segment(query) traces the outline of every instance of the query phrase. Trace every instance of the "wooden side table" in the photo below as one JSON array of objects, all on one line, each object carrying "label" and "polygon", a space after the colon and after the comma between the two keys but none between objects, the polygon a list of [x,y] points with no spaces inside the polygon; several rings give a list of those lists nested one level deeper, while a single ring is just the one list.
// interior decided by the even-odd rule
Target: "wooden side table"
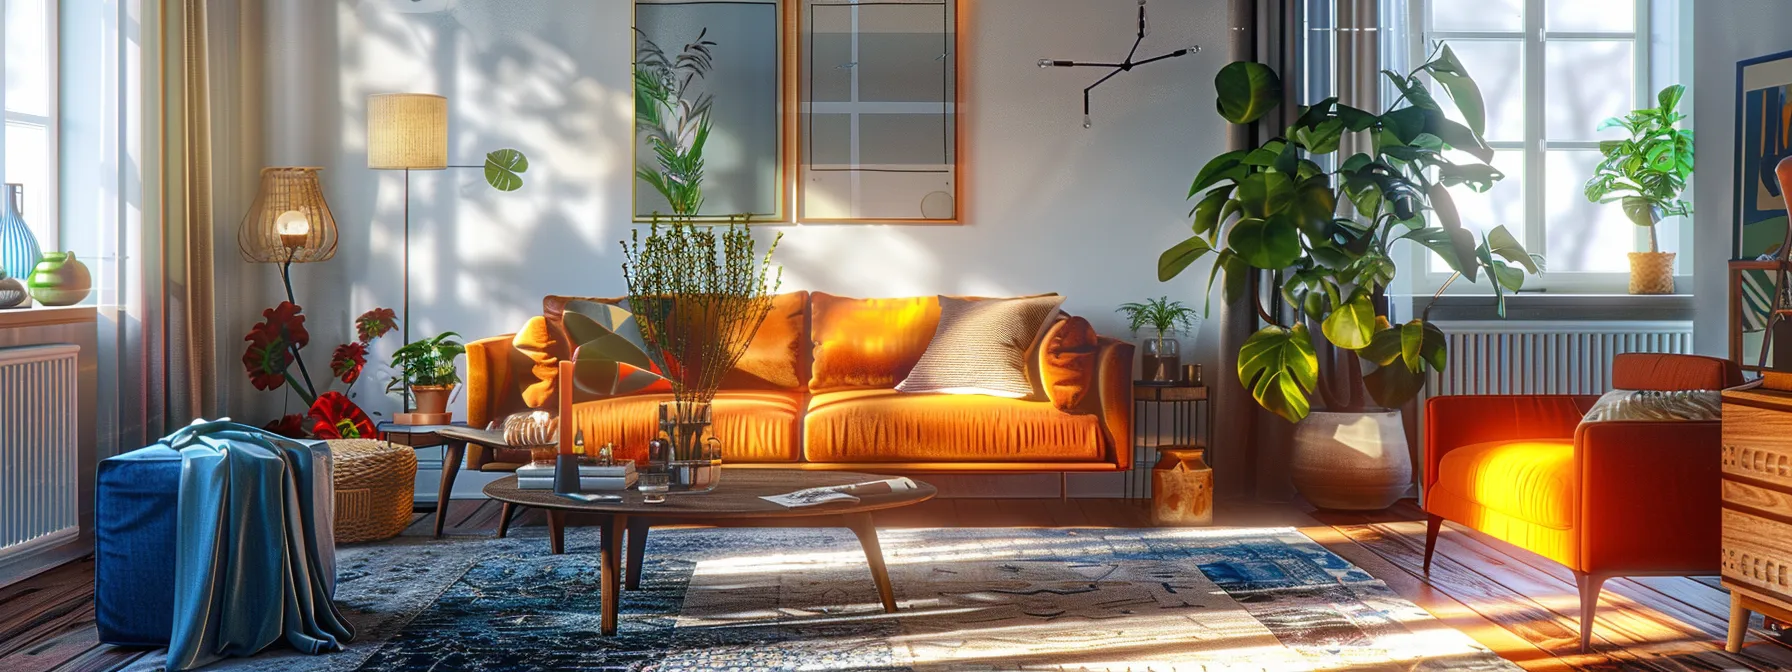
[{"label": "wooden side table", "polygon": [[466,442],[443,437],[439,432],[448,429],[467,429],[466,423],[459,422],[448,425],[403,425],[391,422],[383,422],[376,426],[383,441],[416,449],[438,447],[443,447],[442,471],[435,511],[434,537],[439,538],[443,527],[452,487],[464,459]]},{"label": "wooden side table", "polygon": [[[1171,384],[1136,380],[1133,386],[1134,414],[1134,468],[1126,480],[1125,498],[1143,500],[1152,497],[1150,467],[1156,460],[1153,451],[1160,447],[1204,448],[1209,462],[1213,461],[1211,450],[1214,427],[1209,389],[1206,385]],[[1167,435],[1162,431],[1169,424]]]}]

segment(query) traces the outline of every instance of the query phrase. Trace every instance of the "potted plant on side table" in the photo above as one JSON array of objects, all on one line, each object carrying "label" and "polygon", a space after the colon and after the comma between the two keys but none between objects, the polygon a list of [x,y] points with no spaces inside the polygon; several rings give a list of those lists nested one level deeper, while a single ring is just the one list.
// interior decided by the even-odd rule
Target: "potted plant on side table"
[{"label": "potted plant on side table", "polygon": [[1142,378],[1149,381],[1164,382],[1179,380],[1181,374],[1179,342],[1170,336],[1180,332],[1187,333],[1194,331],[1196,311],[1179,301],[1171,301],[1166,296],[1139,302],[1123,303],[1116,311],[1127,317],[1130,332],[1136,337],[1143,327],[1150,326],[1154,333],[1154,338],[1144,342],[1141,352]]},{"label": "potted plant on side table", "polygon": [[[1406,240],[1433,250],[1461,278],[1490,278],[1503,313],[1503,293],[1520,289],[1527,273],[1538,273],[1540,259],[1528,254],[1503,226],[1479,236],[1461,223],[1448,188],[1460,185],[1483,193],[1504,176],[1489,164],[1494,155],[1483,139],[1485,115],[1480,91],[1447,45],[1409,74],[1386,73],[1400,95],[1389,111],[1377,114],[1327,99],[1304,109],[1282,135],[1214,158],[1200,170],[1188,194],[1201,197],[1193,212],[1194,236],[1165,252],[1159,259],[1159,280],[1170,280],[1203,256],[1214,255],[1210,286],[1222,272],[1228,301],[1250,300],[1264,326],[1243,343],[1238,353],[1238,377],[1257,403],[1296,425],[1292,466],[1295,486],[1316,506],[1341,509],[1384,509],[1409,490],[1411,469],[1399,409],[1422,389],[1429,373],[1445,369],[1447,343],[1442,331],[1423,314],[1402,324],[1389,323],[1387,290],[1407,253],[1395,245]],[[1236,125],[1258,122],[1282,101],[1282,85],[1272,68],[1250,61],[1226,65],[1216,77],[1220,115]],[[1447,92],[1466,124],[1450,120],[1421,77],[1427,76]],[[1346,134],[1357,134],[1357,152],[1324,166],[1312,158],[1339,153]],[[1271,311],[1257,290],[1266,278],[1287,307]],[[1312,411],[1312,396],[1319,396],[1325,410]],[[1452,150],[1474,158],[1459,164]]]},{"label": "potted plant on side table", "polygon": [[1585,196],[1590,201],[1601,203],[1620,202],[1627,219],[1648,230],[1649,252],[1629,252],[1630,274],[1628,289],[1630,294],[1670,294],[1674,292],[1675,253],[1660,251],[1655,227],[1666,217],[1691,215],[1691,205],[1680,198],[1694,170],[1694,131],[1675,127],[1686,116],[1676,111],[1685,91],[1684,85],[1672,85],[1659,92],[1657,107],[1636,110],[1625,116],[1605,119],[1597,129],[1623,128],[1631,134],[1628,139],[1600,141],[1600,150],[1604,158],[1585,187]]},{"label": "potted plant on side table", "polygon": [[465,345],[456,339],[461,338],[458,333],[450,331],[404,345],[393,353],[393,366],[401,371],[401,375],[388,383],[387,391],[408,395],[413,402],[412,412],[398,416],[400,424],[445,424],[451,420],[446,407],[460,381],[455,361],[465,353]]}]

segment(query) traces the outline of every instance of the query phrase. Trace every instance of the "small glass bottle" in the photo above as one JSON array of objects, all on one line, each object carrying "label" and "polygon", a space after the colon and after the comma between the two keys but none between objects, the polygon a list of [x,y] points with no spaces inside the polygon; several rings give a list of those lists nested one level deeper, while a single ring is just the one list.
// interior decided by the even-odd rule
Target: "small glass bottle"
[{"label": "small glass bottle", "polygon": [[599,450],[598,459],[599,464],[606,466],[613,466],[614,462],[614,448],[613,443],[607,443]]}]

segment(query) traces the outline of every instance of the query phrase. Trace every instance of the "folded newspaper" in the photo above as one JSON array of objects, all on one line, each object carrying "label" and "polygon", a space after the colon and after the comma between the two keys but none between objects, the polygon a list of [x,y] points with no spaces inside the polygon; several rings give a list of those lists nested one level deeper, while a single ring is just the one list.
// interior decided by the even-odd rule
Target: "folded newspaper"
[{"label": "folded newspaper", "polygon": [[905,476],[887,479],[844,485],[809,488],[781,495],[761,496],[762,499],[790,508],[806,507],[835,502],[857,502],[863,496],[893,493],[918,489],[916,483]]}]

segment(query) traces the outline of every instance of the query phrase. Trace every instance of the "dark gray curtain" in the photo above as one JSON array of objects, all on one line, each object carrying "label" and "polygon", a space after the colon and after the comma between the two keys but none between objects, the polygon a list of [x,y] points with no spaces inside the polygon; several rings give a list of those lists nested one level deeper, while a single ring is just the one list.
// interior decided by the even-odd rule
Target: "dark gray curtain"
[{"label": "dark gray curtain", "polygon": [[[1242,149],[1279,135],[1298,115],[1299,106],[1335,95],[1344,103],[1363,109],[1380,110],[1382,86],[1379,71],[1389,54],[1398,54],[1400,39],[1382,34],[1383,15],[1403,13],[1404,0],[1232,0],[1230,6],[1230,60],[1253,60],[1273,67],[1283,78],[1284,102],[1274,113],[1249,126],[1231,126],[1228,149]],[[1292,425],[1257,406],[1235,376],[1238,349],[1262,324],[1255,304],[1249,297],[1235,302],[1222,302],[1220,333],[1220,375],[1216,375],[1216,487],[1221,498],[1248,497],[1272,502],[1287,501],[1294,496],[1288,468]],[[1270,274],[1258,273],[1251,284],[1265,310],[1282,311]],[[1357,151],[1366,138],[1346,137],[1343,155]],[[1415,408],[1405,409],[1409,428],[1416,419]]]}]

